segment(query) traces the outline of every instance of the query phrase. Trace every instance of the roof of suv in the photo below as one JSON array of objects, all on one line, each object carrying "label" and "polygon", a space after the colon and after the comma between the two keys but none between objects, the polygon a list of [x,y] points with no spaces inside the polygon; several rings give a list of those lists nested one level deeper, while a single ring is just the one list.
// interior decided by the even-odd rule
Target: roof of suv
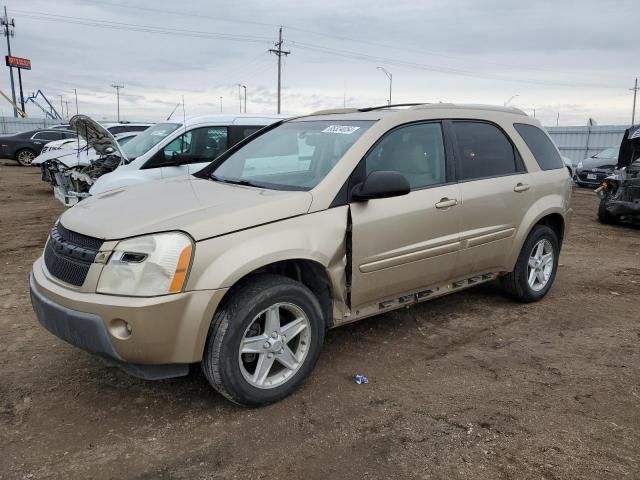
[{"label": "roof of suv", "polygon": [[[236,125],[234,124],[249,125],[258,121],[262,123],[266,120],[273,120],[286,119],[291,117],[290,115],[272,114],[207,114],[205,115],[187,116],[185,122],[187,126],[206,123]],[[183,121],[181,116],[177,116],[172,120],[166,120],[165,122],[181,122]]]},{"label": "roof of suv", "polygon": [[401,118],[405,115],[414,118],[416,111],[425,111],[450,110],[468,110],[488,113],[509,114],[528,117],[526,113],[517,108],[477,104],[434,103],[434,104],[424,103],[426,104],[403,104],[387,106],[361,108],[333,109],[317,111],[299,119],[307,119],[310,117],[335,117],[342,118],[347,117],[353,120],[377,120],[384,116],[398,116]]}]

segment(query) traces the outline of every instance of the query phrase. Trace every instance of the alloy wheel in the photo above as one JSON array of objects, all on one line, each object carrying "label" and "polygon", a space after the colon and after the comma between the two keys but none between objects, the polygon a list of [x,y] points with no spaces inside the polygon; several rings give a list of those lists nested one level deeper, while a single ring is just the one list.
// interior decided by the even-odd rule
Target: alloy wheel
[{"label": "alloy wheel", "polygon": [[27,150],[23,150],[18,153],[18,155],[17,159],[20,164],[24,166],[30,166],[34,160],[35,156],[31,151]]},{"label": "alloy wheel", "polygon": [[549,240],[542,238],[534,246],[529,257],[527,271],[527,279],[530,288],[536,292],[544,289],[551,277],[554,266],[554,256],[552,244]]},{"label": "alloy wheel", "polygon": [[287,382],[302,366],[309,351],[311,338],[311,327],[309,319],[302,309],[292,303],[277,303],[257,314],[245,331],[240,344],[238,356],[241,373],[246,381],[256,388],[269,389],[277,387]]}]

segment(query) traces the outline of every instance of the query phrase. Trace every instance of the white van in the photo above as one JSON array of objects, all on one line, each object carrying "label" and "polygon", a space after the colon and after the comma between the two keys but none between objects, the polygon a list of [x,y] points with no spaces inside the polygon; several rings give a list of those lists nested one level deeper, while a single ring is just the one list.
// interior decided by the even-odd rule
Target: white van
[{"label": "white van", "polygon": [[112,172],[100,176],[90,188],[89,194],[93,195],[118,188],[162,178],[187,176],[201,169],[224,151],[265,126],[287,118],[283,115],[216,114],[191,117],[187,117],[184,121],[168,121],[157,124],[143,132],[123,146],[113,145],[117,155],[121,155],[123,159],[119,167]]}]

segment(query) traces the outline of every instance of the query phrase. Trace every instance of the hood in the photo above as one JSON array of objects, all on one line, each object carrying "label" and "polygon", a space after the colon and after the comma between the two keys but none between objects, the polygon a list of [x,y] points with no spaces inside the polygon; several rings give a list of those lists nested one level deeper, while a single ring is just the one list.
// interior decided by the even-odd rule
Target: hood
[{"label": "hood", "polygon": [[77,149],[66,148],[64,149],[48,151],[37,156],[32,163],[33,165],[37,165],[54,160],[59,162],[67,168],[89,165],[90,162],[100,157],[94,149],[81,149],[79,152]]},{"label": "hood", "polygon": [[622,140],[618,157],[617,168],[627,167],[640,157],[640,126],[632,127],[626,130]]},{"label": "hood", "polygon": [[193,178],[173,178],[144,183],[136,186],[109,191],[84,200],[65,212],[59,220],[67,229],[96,238],[112,240],[162,231],[180,230],[189,233],[196,241],[306,213],[310,206],[312,198],[310,192],[268,190]]},{"label": "hood", "polygon": [[605,171],[613,171],[616,167],[616,160],[612,158],[599,158],[589,157],[582,160],[582,170],[588,170],[597,169]]},{"label": "hood", "polygon": [[[87,144],[95,150],[100,155],[116,155],[123,159],[128,159],[121,150],[116,140],[110,132],[94,120],[88,116],[80,114],[71,118],[70,122],[71,128],[75,130],[82,138],[86,140]],[[107,150],[111,147],[111,151]]]}]

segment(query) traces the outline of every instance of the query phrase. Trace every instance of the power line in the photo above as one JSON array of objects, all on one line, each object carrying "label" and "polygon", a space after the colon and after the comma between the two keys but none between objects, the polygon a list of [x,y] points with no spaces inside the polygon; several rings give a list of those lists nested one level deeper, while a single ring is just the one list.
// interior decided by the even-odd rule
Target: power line
[{"label": "power line", "polygon": [[[408,68],[432,71],[440,73],[502,81],[514,83],[522,83],[546,86],[552,86],[605,89],[619,89],[623,87],[573,82],[563,82],[527,79],[519,79],[481,73],[465,70],[418,63],[352,51],[293,41],[286,41],[290,44],[311,51],[373,63],[384,63]],[[266,43],[269,39],[266,37],[209,32],[123,23],[119,22],[99,21],[86,18],[49,14],[20,10],[15,11],[28,18],[45,21],[69,23],[113,29],[202,38],[226,39],[232,41],[259,43]],[[281,56],[289,53],[282,53],[278,58],[279,69],[281,77]],[[269,49],[274,53],[279,50]],[[281,44],[278,49],[283,52]],[[291,27],[297,30],[303,31],[296,27]]]},{"label": "power line", "polygon": [[290,44],[303,49],[336,56],[364,61],[371,63],[385,63],[415,69],[426,70],[440,73],[479,78],[504,81],[516,83],[525,83],[549,86],[613,89],[619,89],[621,87],[573,82],[558,82],[539,80],[519,79],[509,78],[493,75],[483,74],[465,70],[437,66],[406,61],[392,58],[373,55],[358,52],[339,49],[295,41],[286,41]]},{"label": "power line", "polygon": [[281,112],[281,80],[282,60],[282,56],[287,56],[292,52],[288,51],[282,50],[283,41],[282,34],[282,27],[279,27],[279,40],[275,43],[276,49],[269,49],[269,52],[277,55],[278,59],[277,91],[277,113],[280,114]]},{"label": "power line", "polygon": [[24,17],[42,21],[67,23],[111,29],[135,31],[146,33],[153,33],[201,38],[211,38],[222,39],[241,42],[260,43],[269,43],[270,39],[266,37],[248,35],[230,34],[215,32],[210,32],[163,27],[157,27],[149,25],[130,24],[128,23],[97,20],[81,17],[77,17],[20,10],[15,10]]},{"label": "power line", "polygon": [[[373,42],[342,35],[332,34],[306,29],[283,23],[282,27],[291,30],[332,39],[337,40],[344,40],[362,44],[371,47],[380,47],[404,52],[411,51],[418,53],[468,62],[525,70],[537,71],[551,73],[548,70],[527,66],[485,61],[480,61],[470,57],[462,57],[435,52],[422,49],[411,48],[406,45],[399,46],[377,42]],[[221,22],[255,25],[267,27],[278,27],[278,24],[240,19],[191,13],[181,11],[144,7],[94,0],[85,0],[85,2],[101,5],[124,8],[163,14],[211,20]]]}]

